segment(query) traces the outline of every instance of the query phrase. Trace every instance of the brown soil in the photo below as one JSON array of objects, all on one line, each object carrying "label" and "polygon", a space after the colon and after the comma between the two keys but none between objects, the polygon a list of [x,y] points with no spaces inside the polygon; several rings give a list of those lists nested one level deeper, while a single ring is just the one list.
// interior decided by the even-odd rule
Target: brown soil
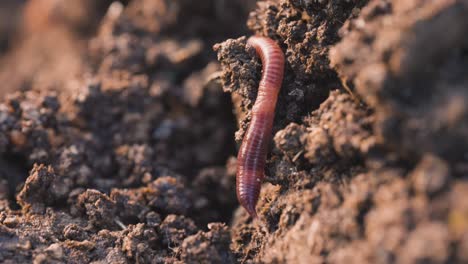
[{"label": "brown soil", "polygon": [[[286,0],[256,1],[133,0],[120,2],[83,0],[2,1],[0,20],[0,191],[0,263],[410,263],[468,263],[468,252],[468,87],[468,1],[392,0]],[[246,37],[254,34],[269,36],[280,44],[287,58],[284,83],[279,97],[265,181],[257,208],[260,217],[254,221],[238,205],[235,195],[236,150],[248,125],[262,66],[253,49],[246,46]]]}]

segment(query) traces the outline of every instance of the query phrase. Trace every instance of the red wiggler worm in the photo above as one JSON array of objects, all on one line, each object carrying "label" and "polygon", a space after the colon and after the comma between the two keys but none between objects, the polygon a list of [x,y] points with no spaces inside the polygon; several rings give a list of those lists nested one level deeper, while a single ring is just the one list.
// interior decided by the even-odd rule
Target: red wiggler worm
[{"label": "red wiggler worm", "polygon": [[272,39],[264,37],[253,36],[248,39],[247,44],[254,47],[262,62],[262,77],[259,84],[257,97],[251,111],[251,121],[240,147],[237,159],[236,190],[239,202],[254,219],[257,215],[255,207],[258,200],[261,186],[261,182],[264,177],[264,169],[267,152],[272,135],[271,136],[278,94],[282,84],[285,60],[284,55],[281,49]]}]

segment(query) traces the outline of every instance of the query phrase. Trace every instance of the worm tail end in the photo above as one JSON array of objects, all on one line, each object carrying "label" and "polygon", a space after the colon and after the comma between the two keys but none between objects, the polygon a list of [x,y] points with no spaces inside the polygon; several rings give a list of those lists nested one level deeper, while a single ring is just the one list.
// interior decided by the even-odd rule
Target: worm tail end
[{"label": "worm tail end", "polygon": [[250,203],[244,206],[245,209],[253,219],[256,219],[257,217],[257,213],[255,208],[255,204],[254,203]]}]

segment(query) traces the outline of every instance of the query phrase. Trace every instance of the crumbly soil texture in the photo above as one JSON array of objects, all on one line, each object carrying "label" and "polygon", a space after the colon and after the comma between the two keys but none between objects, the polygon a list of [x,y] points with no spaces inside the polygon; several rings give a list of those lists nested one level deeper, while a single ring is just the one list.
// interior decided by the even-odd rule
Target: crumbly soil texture
[{"label": "crumbly soil texture", "polygon": [[[65,1],[43,0],[18,1],[6,0],[0,4],[0,263],[468,263],[468,0],[232,0],[138,0],[116,1],[70,0]],[[255,221],[239,206],[235,194],[236,152],[250,121],[262,67],[254,49],[245,42],[253,34],[269,37],[279,44],[286,57],[284,81],[279,96],[265,174]]]}]

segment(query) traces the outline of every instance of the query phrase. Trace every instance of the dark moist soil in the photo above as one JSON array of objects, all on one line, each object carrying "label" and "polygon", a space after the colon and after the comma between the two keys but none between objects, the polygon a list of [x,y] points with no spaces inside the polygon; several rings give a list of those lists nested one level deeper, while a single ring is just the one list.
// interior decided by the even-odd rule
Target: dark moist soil
[{"label": "dark moist soil", "polygon": [[[468,51],[468,1],[388,0],[302,0],[252,1],[133,0],[120,2],[84,0],[60,1],[40,0],[32,1],[2,1],[0,20],[0,245],[0,263],[374,263],[468,263],[468,252]],[[254,50],[245,43],[253,33],[277,40],[287,57],[285,76],[277,107],[271,149],[265,170],[266,178],[257,207],[259,218],[254,222],[238,204],[235,195],[236,152],[249,122],[262,66]]]}]

